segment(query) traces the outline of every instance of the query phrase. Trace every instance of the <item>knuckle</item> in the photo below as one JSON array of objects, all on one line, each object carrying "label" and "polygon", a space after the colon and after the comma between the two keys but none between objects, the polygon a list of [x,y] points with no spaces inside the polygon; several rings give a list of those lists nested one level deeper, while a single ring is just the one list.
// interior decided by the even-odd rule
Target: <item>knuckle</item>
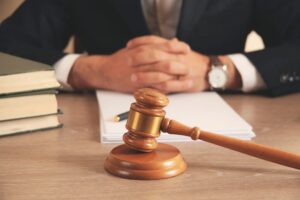
[{"label": "knuckle", "polygon": [[178,71],[180,71],[181,75],[185,75],[189,74],[189,67],[186,65],[181,63],[177,65]]},{"label": "knuckle", "polygon": [[145,52],[147,51],[147,47],[143,46],[138,46],[136,49],[137,54],[138,53]]},{"label": "knuckle", "polygon": [[140,56],[137,54],[135,54],[131,56],[131,63],[133,66],[138,65],[139,62],[140,64]]},{"label": "knuckle", "polygon": [[132,64],[135,66],[141,64],[145,59],[146,56],[147,58],[147,51],[139,51],[141,52],[137,52],[133,55],[132,56]]},{"label": "knuckle", "polygon": [[177,45],[179,45],[183,48],[190,49],[189,43],[188,45],[186,42],[181,41],[177,41]]},{"label": "knuckle", "polygon": [[174,48],[174,43],[171,41],[169,41],[165,43],[165,46],[168,50],[172,51]]},{"label": "knuckle", "polygon": [[175,63],[171,61],[166,61],[164,67],[165,71],[168,72],[172,72],[172,70],[175,66]]},{"label": "knuckle", "polygon": [[138,40],[139,39],[131,39],[133,40],[129,40],[128,44],[129,43],[132,45],[130,46],[135,46]]}]

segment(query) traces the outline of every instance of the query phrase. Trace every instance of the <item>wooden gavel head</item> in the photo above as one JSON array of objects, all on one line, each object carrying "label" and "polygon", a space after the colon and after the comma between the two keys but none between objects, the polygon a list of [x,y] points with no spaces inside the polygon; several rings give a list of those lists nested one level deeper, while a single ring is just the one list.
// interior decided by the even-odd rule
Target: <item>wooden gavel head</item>
[{"label": "wooden gavel head", "polygon": [[130,110],[127,121],[126,126],[128,132],[123,135],[123,141],[131,148],[139,151],[146,152],[150,152],[157,148],[157,143],[156,139],[160,134],[161,123],[165,116],[165,112],[163,109],[169,102],[168,98],[163,94],[153,89],[148,88],[144,88],[137,91],[134,95],[136,102],[131,104]]}]

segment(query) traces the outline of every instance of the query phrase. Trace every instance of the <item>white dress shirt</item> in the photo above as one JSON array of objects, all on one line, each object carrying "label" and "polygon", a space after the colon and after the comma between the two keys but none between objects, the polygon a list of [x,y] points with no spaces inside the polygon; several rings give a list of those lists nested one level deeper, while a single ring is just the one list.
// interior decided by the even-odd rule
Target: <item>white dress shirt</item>
[{"label": "white dress shirt", "polygon": [[[144,16],[151,34],[158,35],[162,37],[170,39],[176,37],[176,32],[178,25],[180,16],[180,12],[182,4],[182,0],[141,0]],[[250,92],[255,91],[266,88],[266,86],[261,76],[257,71],[255,67],[251,62],[245,55],[241,54],[231,54],[233,55],[228,55],[235,65],[241,76],[242,80],[242,92]],[[55,71],[57,79],[63,86],[66,89],[72,89],[68,83],[68,76],[73,65],[80,54],[68,54],[54,64]]]}]

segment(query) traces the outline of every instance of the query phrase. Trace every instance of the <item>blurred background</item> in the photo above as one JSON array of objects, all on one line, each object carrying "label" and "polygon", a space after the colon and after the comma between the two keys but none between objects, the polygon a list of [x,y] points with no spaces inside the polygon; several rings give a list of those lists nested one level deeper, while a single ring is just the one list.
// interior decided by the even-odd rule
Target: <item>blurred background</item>
[{"label": "blurred background", "polygon": [[[0,23],[7,17],[13,13],[14,11],[24,0],[0,0]],[[246,44],[245,51],[252,51],[260,49],[263,49],[264,47],[262,40],[259,35],[258,36],[255,32],[251,32],[248,37]],[[73,39],[71,39],[65,50],[67,52],[72,52],[73,50]]]}]

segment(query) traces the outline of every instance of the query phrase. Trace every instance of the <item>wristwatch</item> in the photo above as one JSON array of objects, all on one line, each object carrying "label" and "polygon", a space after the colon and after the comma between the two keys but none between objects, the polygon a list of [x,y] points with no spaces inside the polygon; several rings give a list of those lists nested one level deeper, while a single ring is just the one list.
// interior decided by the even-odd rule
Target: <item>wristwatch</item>
[{"label": "wristwatch", "polygon": [[210,59],[210,69],[208,73],[208,82],[212,90],[225,90],[228,80],[228,66],[220,61],[220,59],[216,56],[211,56]]}]

